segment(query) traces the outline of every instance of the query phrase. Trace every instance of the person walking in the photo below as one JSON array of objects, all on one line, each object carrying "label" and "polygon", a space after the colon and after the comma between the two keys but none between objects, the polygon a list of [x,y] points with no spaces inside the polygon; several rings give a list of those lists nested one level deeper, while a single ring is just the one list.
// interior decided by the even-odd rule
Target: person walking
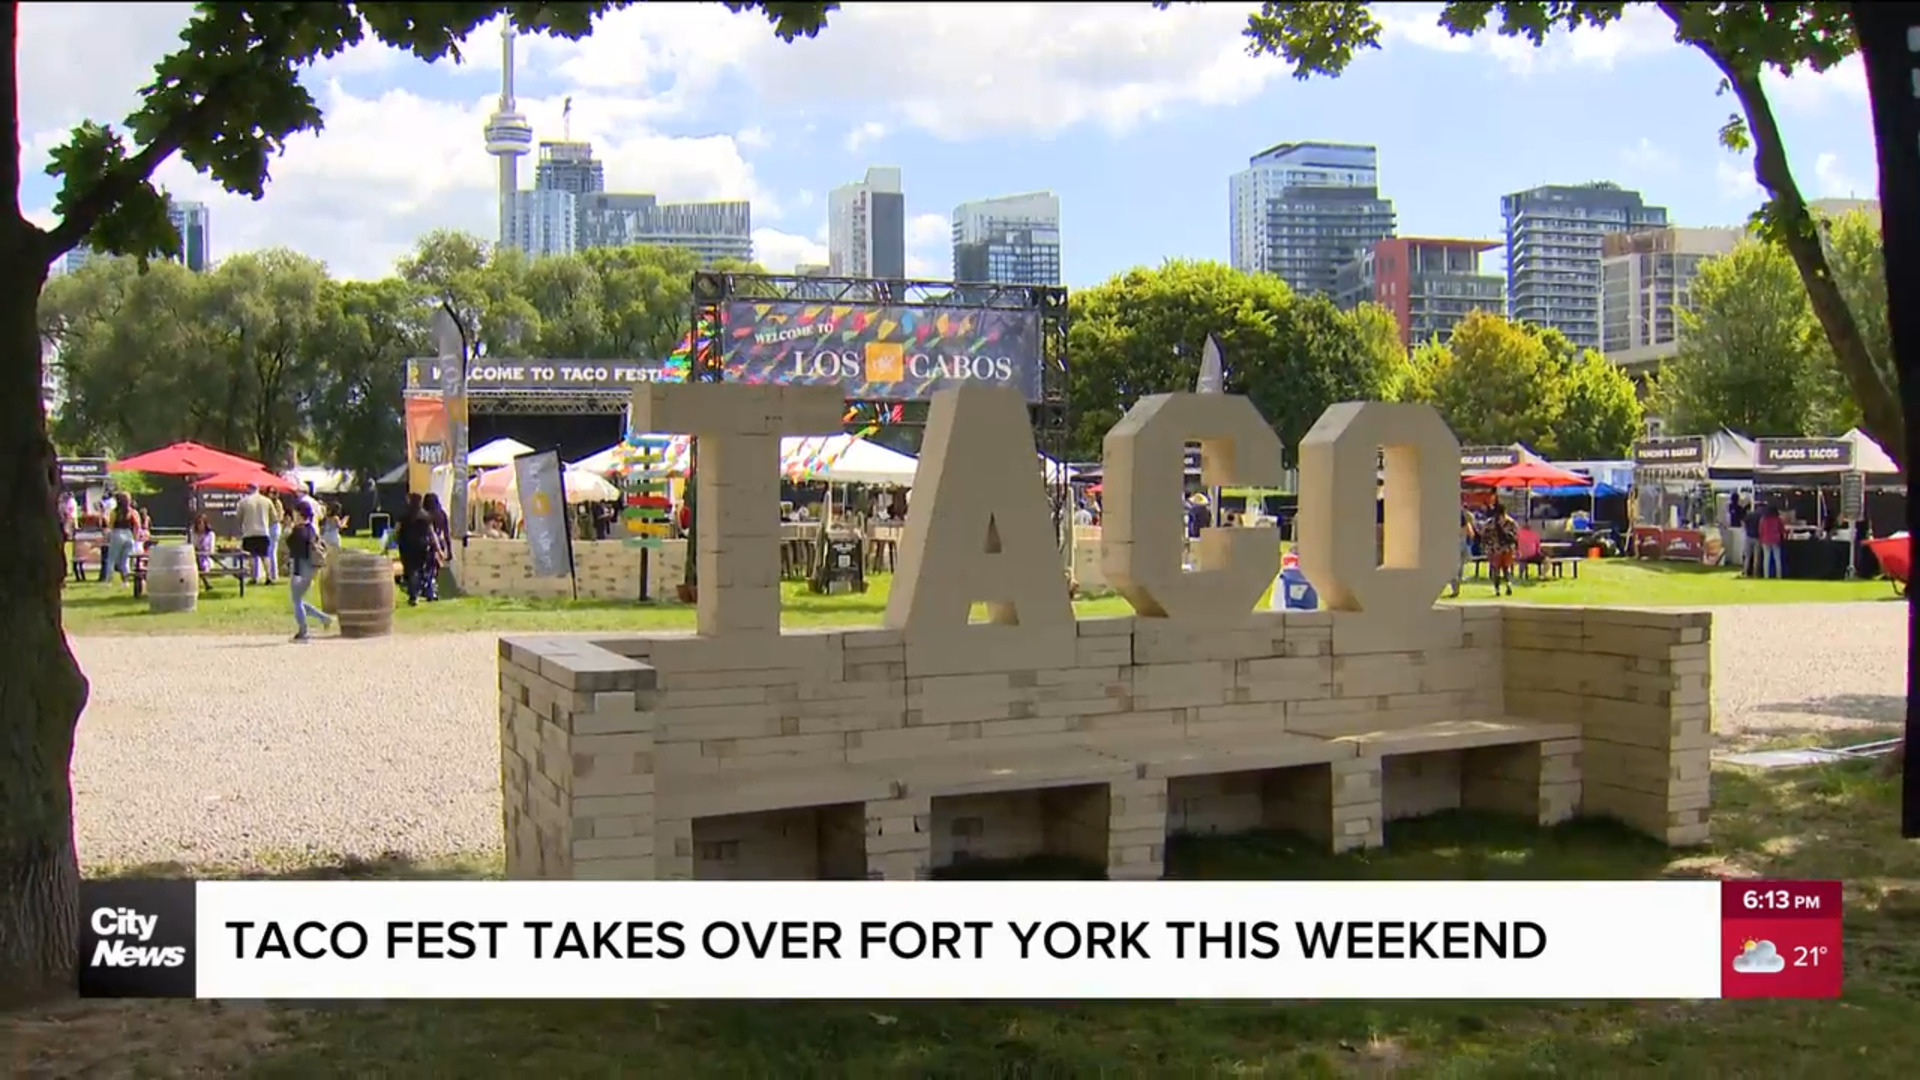
[{"label": "person walking", "polygon": [[315,577],[319,553],[319,539],[306,506],[295,503],[289,525],[284,535],[288,554],[290,595],[297,629],[291,641],[302,644],[309,640],[309,618],[317,619],[324,627],[331,627],[334,617],[306,601],[306,595]]},{"label": "person walking", "polygon": [[278,576],[283,536],[290,516],[286,503],[282,499],[267,497],[270,515],[268,529],[267,580],[268,584],[276,583]]},{"label": "person walking", "polygon": [[1496,596],[1500,595],[1503,583],[1506,595],[1512,596],[1512,580],[1516,563],[1518,544],[1518,525],[1503,503],[1497,503],[1486,525],[1483,543],[1488,560],[1489,572]]},{"label": "person walking", "polygon": [[1739,492],[1735,491],[1729,497],[1726,525],[1722,531],[1727,565],[1740,565],[1744,571],[1748,564],[1746,521],[1752,508],[1744,503]]},{"label": "person walking", "polygon": [[1777,506],[1767,505],[1762,513],[1758,528],[1758,538],[1761,550],[1761,578],[1784,578],[1783,544],[1784,540],[1784,521]]},{"label": "person walking", "polygon": [[236,507],[242,549],[247,558],[249,576],[253,584],[258,585],[269,575],[269,559],[272,554],[270,528],[273,518],[272,501],[255,485],[251,485]]},{"label": "person walking", "polygon": [[106,582],[110,571],[118,576],[119,581],[124,584],[130,579],[130,565],[136,542],[139,518],[130,495],[122,492],[115,495],[109,517],[107,550],[103,559],[99,582]]},{"label": "person walking", "polygon": [[402,575],[407,594],[409,606],[417,606],[425,584],[425,572],[431,561],[434,525],[418,493],[408,495],[407,505],[388,533],[386,551],[397,551],[402,565]]},{"label": "person walking", "polygon": [[331,552],[339,550],[342,542],[343,521],[339,505],[333,501],[323,505],[324,517],[319,519],[319,529],[321,540],[327,551]]},{"label": "person walking", "polygon": [[451,563],[451,526],[450,519],[437,493],[429,492],[423,497],[422,508],[432,525],[432,540],[429,550],[429,562],[424,569],[425,579],[423,585],[424,598],[429,602],[437,602],[437,582],[440,569]]}]

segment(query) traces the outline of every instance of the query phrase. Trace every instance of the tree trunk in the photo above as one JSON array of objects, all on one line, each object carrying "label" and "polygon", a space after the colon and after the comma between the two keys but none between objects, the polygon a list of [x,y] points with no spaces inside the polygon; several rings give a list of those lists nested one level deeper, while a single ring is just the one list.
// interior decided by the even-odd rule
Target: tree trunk
[{"label": "tree trunk", "polygon": [[16,54],[19,4],[0,3],[0,130],[5,146],[0,149],[0,523],[0,713],[0,1009],[73,993],[78,934],[78,868],[73,838],[70,763],[75,728],[87,697],[87,685],[69,650],[61,623],[65,557],[53,495],[57,465],[47,433],[37,303],[53,255],[44,236],[19,213],[19,134]]},{"label": "tree trunk", "polygon": [[[1885,267],[1889,296],[1912,296],[1920,283],[1920,161],[1914,153],[1920,131],[1920,100],[1916,99],[1913,4],[1854,5],[1854,17],[1870,91],[1880,173]],[[1920,638],[1920,597],[1908,590],[1909,651],[1907,708],[1902,741],[1892,768],[1901,778],[1901,836],[1920,840],[1920,767],[1907,754],[1908,744],[1920,735],[1920,667],[1912,657]],[[1905,417],[1912,418],[1920,409],[1920,312],[1910,303],[1892,304],[1889,321],[1893,354]],[[1920,505],[1908,499],[1908,530],[1920,534]],[[1910,454],[1920,454],[1920,447],[1906,446]],[[1920,435],[1909,427],[1909,439]]]},{"label": "tree trunk", "polygon": [[1757,70],[1744,70],[1709,48],[1705,50],[1723,70],[1743,108],[1753,148],[1756,179],[1772,197],[1774,219],[1781,241],[1795,263],[1807,291],[1811,307],[1833,351],[1838,366],[1862,414],[1862,428],[1903,467],[1906,460],[1905,421],[1898,395],[1882,376],[1831,271],[1815,222],[1793,175],[1784,148],[1784,142]]},{"label": "tree trunk", "polygon": [[53,494],[56,465],[42,400],[42,365],[36,323],[37,299],[47,271],[39,235],[16,213],[0,213],[0,521],[0,640],[7,644],[0,652],[0,1009],[72,993],[77,942],[78,871],[73,835],[70,764],[75,728],[87,697],[87,685],[67,645],[60,618],[65,559]]}]

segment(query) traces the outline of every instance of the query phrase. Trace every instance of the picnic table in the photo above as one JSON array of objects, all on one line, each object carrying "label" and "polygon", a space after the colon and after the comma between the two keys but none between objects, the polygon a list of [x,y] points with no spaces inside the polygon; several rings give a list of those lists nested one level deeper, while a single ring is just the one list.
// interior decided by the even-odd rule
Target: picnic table
[{"label": "picnic table", "polygon": [[[200,577],[203,583],[214,577],[231,577],[237,582],[239,594],[243,599],[252,573],[251,558],[243,551],[237,548],[217,550],[210,556],[210,567],[200,572]],[[142,552],[130,555],[129,568],[132,580],[134,598],[139,599],[144,595],[148,571],[148,553]]]}]

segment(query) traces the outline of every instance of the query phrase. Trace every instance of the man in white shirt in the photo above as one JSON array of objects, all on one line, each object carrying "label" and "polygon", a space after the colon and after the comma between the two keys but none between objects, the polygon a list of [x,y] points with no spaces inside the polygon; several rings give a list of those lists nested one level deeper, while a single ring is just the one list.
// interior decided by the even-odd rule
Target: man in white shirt
[{"label": "man in white shirt", "polygon": [[271,547],[270,534],[274,508],[270,499],[260,491],[259,486],[251,486],[236,506],[242,549],[248,557],[250,576],[254,584],[260,584],[264,578],[271,577]]}]

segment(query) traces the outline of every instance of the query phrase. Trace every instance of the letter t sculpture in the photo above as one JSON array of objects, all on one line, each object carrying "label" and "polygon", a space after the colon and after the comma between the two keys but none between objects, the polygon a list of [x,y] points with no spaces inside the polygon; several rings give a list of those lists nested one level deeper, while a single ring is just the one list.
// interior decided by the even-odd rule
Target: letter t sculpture
[{"label": "letter t sculpture", "polygon": [[702,637],[765,635],[779,633],[779,444],[781,437],[840,434],[844,407],[841,387],[687,383],[649,384],[635,391],[632,402],[633,430],[657,434],[686,434],[698,439],[700,495],[695,505],[698,580],[697,629]]}]

